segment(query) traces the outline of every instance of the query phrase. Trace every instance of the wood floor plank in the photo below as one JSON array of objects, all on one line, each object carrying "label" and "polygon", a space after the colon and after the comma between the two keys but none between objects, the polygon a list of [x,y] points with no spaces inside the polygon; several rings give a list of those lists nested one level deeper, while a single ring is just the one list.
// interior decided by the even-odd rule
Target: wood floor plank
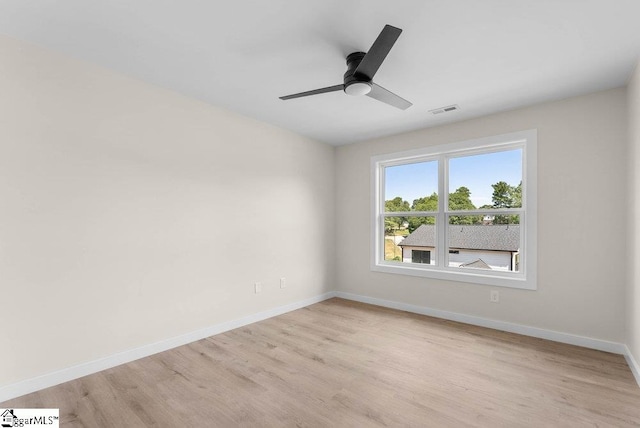
[{"label": "wood floor plank", "polygon": [[359,427],[414,426],[455,427],[640,426],[640,390],[622,356],[339,299],[333,299],[221,334],[0,404],[0,407],[60,407],[61,425],[72,427],[151,426],[166,427],[185,426],[230,427],[281,426],[312,427],[334,426]]}]

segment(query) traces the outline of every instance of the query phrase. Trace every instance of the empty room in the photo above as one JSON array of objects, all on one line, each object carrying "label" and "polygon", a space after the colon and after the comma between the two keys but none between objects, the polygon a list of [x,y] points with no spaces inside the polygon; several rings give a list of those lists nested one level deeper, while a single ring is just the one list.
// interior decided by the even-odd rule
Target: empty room
[{"label": "empty room", "polygon": [[351,0],[191,1],[1,0],[0,5],[0,422],[1,426],[104,427],[126,426],[485,427],[640,426],[640,0],[547,0],[359,1]]}]

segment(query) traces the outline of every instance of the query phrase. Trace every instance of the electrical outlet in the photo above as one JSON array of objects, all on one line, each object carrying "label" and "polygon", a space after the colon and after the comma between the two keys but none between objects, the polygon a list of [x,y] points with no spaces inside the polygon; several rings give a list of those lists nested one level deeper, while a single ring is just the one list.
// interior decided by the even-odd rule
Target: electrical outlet
[{"label": "electrical outlet", "polygon": [[257,282],[254,284],[255,288],[255,294],[261,293],[262,291],[262,284],[259,282]]},{"label": "electrical outlet", "polygon": [[286,279],[285,277],[281,277],[280,280],[280,287],[281,289],[286,288]]},{"label": "electrical outlet", "polygon": [[490,293],[490,302],[495,303],[499,303],[499,292],[496,290],[491,290]]}]

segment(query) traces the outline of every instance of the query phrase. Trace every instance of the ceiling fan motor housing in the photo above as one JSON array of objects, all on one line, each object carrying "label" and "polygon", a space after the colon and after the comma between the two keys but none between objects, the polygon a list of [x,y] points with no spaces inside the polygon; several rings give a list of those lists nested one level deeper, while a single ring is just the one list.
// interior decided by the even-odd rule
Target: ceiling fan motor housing
[{"label": "ceiling fan motor housing", "polygon": [[355,71],[366,54],[363,52],[355,52],[348,55],[346,60],[347,66],[347,70],[344,75],[344,92],[350,95],[364,95],[370,92],[371,88],[370,79],[365,76],[356,74]]},{"label": "ceiling fan motor housing", "polygon": [[403,30],[386,24],[367,53],[357,51],[350,54],[346,57],[347,69],[344,75],[343,83],[312,90],[279,97],[283,100],[287,100],[321,94],[342,91],[349,95],[358,96],[364,95],[397,108],[404,110],[411,106],[411,103],[390,91],[372,82],[375,74],[386,58],[389,52]]}]

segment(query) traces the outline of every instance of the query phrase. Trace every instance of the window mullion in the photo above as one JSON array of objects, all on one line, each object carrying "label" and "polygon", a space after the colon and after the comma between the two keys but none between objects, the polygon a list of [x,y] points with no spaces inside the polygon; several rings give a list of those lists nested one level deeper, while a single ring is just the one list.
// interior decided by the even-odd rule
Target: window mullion
[{"label": "window mullion", "polygon": [[446,223],[447,221],[445,212],[448,204],[448,193],[446,190],[448,187],[448,177],[447,162],[445,156],[439,156],[438,163],[438,213],[436,222],[437,256],[436,265],[440,267],[447,266],[448,260],[448,255],[446,249],[447,235],[446,237],[447,230]]},{"label": "window mullion", "polygon": [[487,209],[465,210],[449,210],[445,211],[451,216],[462,215],[481,215],[485,214],[502,215],[517,215],[525,211],[523,208],[497,208],[495,209]]},{"label": "window mullion", "polygon": [[377,197],[378,205],[376,209],[380,214],[377,219],[377,232],[379,235],[379,239],[377,239],[378,248],[376,248],[377,255],[376,256],[377,260],[381,261],[385,260],[385,204],[384,194],[386,174],[385,173],[385,166],[381,164],[378,170],[377,169],[379,175],[375,181],[380,184],[377,190]]}]

